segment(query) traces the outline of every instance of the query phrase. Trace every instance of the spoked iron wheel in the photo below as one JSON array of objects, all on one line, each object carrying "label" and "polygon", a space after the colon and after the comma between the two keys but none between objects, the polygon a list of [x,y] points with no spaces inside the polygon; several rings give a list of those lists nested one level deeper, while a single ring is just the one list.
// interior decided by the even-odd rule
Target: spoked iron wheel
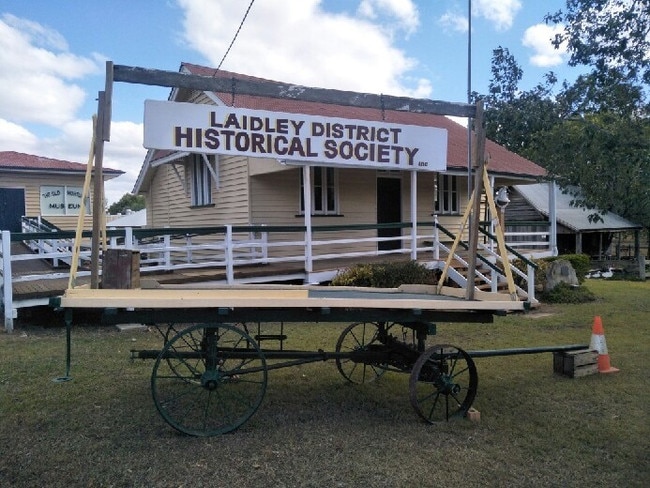
[{"label": "spoked iron wheel", "polygon": [[155,405],[164,420],[177,430],[190,435],[201,436],[219,435],[237,429],[253,415],[261,403],[265,393],[267,382],[267,371],[265,358],[254,340],[241,329],[225,324],[196,325],[181,331],[167,342],[155,362],[151,380],[152,393]]},{"label": "spoked iron wheel", "polygon": [[[367,351],[375,345],[381,345],[381,334],[386,334],[392,324],[388,326],[384,323],[360,322],[349,325],[341,334],[336,345],[336,352],[351,353]],[[378,364],[369,364],[357,361],[352,358],[338,359],[337,357],[336,362],[337,368],[343,377],[352,383],[359,384],[371,382],[382,376],[386,370],[386,365]]]},{"label": "spoked iron wheel", "polygon": [[464,350],[451,345],[436,345],[423,352],[413,366],[410,378],[410,399],[412,405],[420,417],[429,423],[447,421],[455,417],[464,417],[472,404],[476,395],[478,383],[477,371],[473,360]]}]

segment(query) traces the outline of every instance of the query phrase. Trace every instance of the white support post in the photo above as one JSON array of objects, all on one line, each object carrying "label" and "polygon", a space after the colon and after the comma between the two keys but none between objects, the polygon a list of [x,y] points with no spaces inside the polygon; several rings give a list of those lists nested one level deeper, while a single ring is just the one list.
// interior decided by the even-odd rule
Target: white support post
[{"label": "white support post", "polygon": [[306,229],[305,234],[305,270],[307,274],[312,273],[313,269],[312,242],[312,233],[311,210],[312,206],[311,201],[311,173],[309,165],[303,165],[303,189],[304,211],[304,221]]},{"label": "white support post", "polygon": [[14,316],[13,303],[12,274],[11,251],[11,232],[6,230],[1,232],[2,238],[1,246],[2,252],[2,276],[3,298],[4,320],[4,325],[7,332],[10,333],[13,331],[13,320]]},{"label": "white support post", "polygon": [[410,180],[411,188],[411,206],[410,210],[411,214],[411,260],[416,261],[417,259],[417,171],[411,171],[411,176]]},{"label": "white support post", "polygon": [[532,301],[535,300],[535,270],[531,265],[527,265],[527,285],[528,301]]},{"label": "white support post", "polygon": [[556,204],[557,186],[554,180],[548,183],[549,189],[549,220],[550,226],[549,233],[550,231],[549,240],[549,247],[555,257],[558,255],[557,240],[557,211]]},{"label": "white support post", "polygon": [[[261,232],[261,242],[262,254],[263,264],[268,264],[268,232]],[[262,224],[265,225],[267,224]]]},{"label": "white support post", "polygon": [[[57,239],[53,239],[49,241],[51,242],[51,243],[50,247],[49,252],[58,252],[63,248],[62,243],[63,243],[61,240]],[[53,267],[55,268],[59,267],[59,259],[60,258],[57,257],[53,258],[52,263]],[[47,241],[44,242],[47,244]]]},{"label": "white support post", "polygon": [[186,262],[189,264],[193,263],[192,262],[192,240],[190,235],[186,234],[185,242],[186,246]]},{"label": "white support post", "polygon": [[226,280],[229,285],[234,283],[234,265],[233,242],[232,225],[228,224],[226,227],[225,253],[226,263]]},{"label": "white support post", "polygon": [[127,227],[123,230],[125,230],[125,249],[129,250],[133,250],[133,230],[131,227]]},{"label": "white support post", "polygon": [[170,249],[171,243],[171,237],[168,233],[163,236],[164,255],[164,265],[166,270],[170,270],[172,265],[171,260],[171,253]]}]

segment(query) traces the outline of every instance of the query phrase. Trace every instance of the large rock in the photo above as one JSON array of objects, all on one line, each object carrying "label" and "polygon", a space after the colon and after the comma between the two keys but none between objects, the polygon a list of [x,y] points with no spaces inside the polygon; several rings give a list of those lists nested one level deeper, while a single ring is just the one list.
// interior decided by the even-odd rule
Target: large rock
[{"label": "large rock", "polygon": [[550,263],[546,272],[546,281],[544,287],[544,291],[549,291],[555,288],[560,283],[565,283],[574,286],[578,286],[579,282],[575,270],[569,261],[563,259],[559,259]]}]

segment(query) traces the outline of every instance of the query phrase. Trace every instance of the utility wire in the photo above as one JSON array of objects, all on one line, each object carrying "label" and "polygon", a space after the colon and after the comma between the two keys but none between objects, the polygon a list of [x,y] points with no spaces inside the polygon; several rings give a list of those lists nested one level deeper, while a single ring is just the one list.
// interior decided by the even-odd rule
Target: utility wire
[{"label": "utility wire", "polygon": [[229,46],[215,71],[215,74],[220,69],[231,49],[239,33],[242,28],[252,6],[255,0],[251,0],[240,24]]}]

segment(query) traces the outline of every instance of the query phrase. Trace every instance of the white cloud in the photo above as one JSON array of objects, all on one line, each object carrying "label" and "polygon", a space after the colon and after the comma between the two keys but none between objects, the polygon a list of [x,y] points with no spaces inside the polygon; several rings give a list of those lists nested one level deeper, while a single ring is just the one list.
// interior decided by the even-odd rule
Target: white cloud
[{"label": "white cloud", "polygon": [[526,47],[532,49],[533,53],[529,58],[531,63],[536,66],[544,68],[559,65],[564,63],[566,59],[566,45],[561,45],[558,50],[551,44],[551,40],[557,34],[562,32],[564,28],[562,25],[551,26],[544,24],[537,24],[526,29],[521,43]]},{"label": "white cloud", "polygon": [[38,146],[38,138],[26,128],[4,119],[0,119],[0,151],[15,151],[29,154],[33,154],[36,150]]},{"label": "white cloud", "polygon": [[[335,14],[323,11],[320,0],[266,0],[254,4],[244,25],[222,68],[233,71],[312,86],[409,96],[418,93],[421,97],[426,83],[416,82],[415,86],[407,82],[409,71],[416,65],[415,61],[393,45],[390,23],[384,25],[384,17],[375,22],[368,19],[368,14],[356,17],[346,14]],[[212,66],[218,66],[238,27],[248,3],[237,0],[222,0],[216,3],[209,0],[177,0],[184,11],[184,29],[186,42],[204,56]],[[368,0],[363,3],[374,13],[389,13],[411,27],[416,25],[417,11],[411,2]]]},{"label": "white cloud", "polygon": [[126,193],[131,193],[146,154],[146,150],[142,144],[143,124],[124,121],[114,121],[111,126],[111,141],[105,144],[105,152],[104,165],[109,168],[123,170],[125,174],[107,182],[105,188],[106,197],[109,204],[117,201]]},{"label": "white cloud", "polygon": [[94,60],[74,55],[67,51],[67,44],[60,34],[37,23],[19,18],[5,13],[0,20],[0,98],[0,117],[17,122],[36,122],[55,127],[72,119],[83,103],[86,95],[81,87],[70,81],[97,72],[99,67]]},{"label": "white cloud", "polygon": [[[125,174],[106,182],[105,188],[106,198],[109,204],[119,200],[126,193],[131,192],[146,153],[142,145],[142,139],[143,129],[142,124],[126,121],[112,121],[111,128],[111,140],[104,145],[103,167],[124,171]],[[47,148],[47,156],[80,163],[87,164],[92,140],[92,120],[75,120],[62,125],[60,133],[53,137],[45,139],[43,143]],[[35,153],[36,154],[43,154],[43,150]]]},{"label": "white cloud", "polygon": [[448,12],[441,16],[438,23],[444,27],[442,28],[446,31],[465,33],[469,30],[469,26],[468,20],[466,15],[459,14]]},{"label": "white cloud", "polygon": [[[520,0],[474,0],[472,4],[472,18],[482,18],[492,23],[495,30],[500,31],[508,30],[512,27],[516,15],[522,7]],[[469,28],[469,24],[467,16],[467,10],[461,12],[456,9],[447,11],[438,19],[438,23],[448,32],[457,32],[466,33]]]},{"label": "white cloud", "polygon": [[472,6],[473,10],[473,14],[486,19],[494,23],[494,27],[499,31],[506,30],[512,27],[516,15],[522,6],[520,0],[474,0]]},{"label": "white cloud", "polygon": [[419,27],[419,15],[416,5],[410,0],[362,0],[358,9],[358,13],[362,16],[372,20],[378,20],[384,14],[396,19],[400,28],[404,29],[408,33],[413,33]]}]

